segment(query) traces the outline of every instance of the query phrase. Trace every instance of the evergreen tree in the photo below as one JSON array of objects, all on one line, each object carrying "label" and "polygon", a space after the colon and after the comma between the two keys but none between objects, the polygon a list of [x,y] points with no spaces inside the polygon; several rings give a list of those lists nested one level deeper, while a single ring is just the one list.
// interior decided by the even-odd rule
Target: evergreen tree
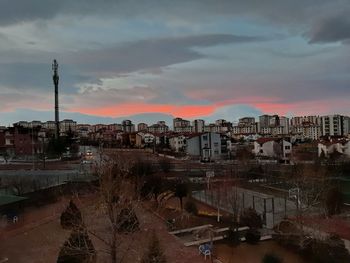
[{"label": "evergreen tree", "polygon": [[153,232],[148,249],[144,255],[141,261],[141,263],[166,263],[166,259],[160,246],[160,243],[158,238],[154,232]]},{"label": "evergreen tree", "polygon": [[179,197],[180,202],[181,210],[183,209],[183,198],[187,196],[188,192],[188,189],[187,184],[183,183],[178,183],[176,186],[175,191],[175,195],[178,199]]},{"label": "evergreen tree", "polygon": [[70,200],[69,204],[64,212],[62,213],[60,218],[61,222],[61,226],[66,229],[78,228],[82,226],[82,216],[80,211],[77,206],[76,206],[72,200]]},{"label": "evergreen tree", "polygon": [[79,229],[73,230],[68,240],[64,244],[60,251],[58,256],[57,263],[92,263],[96,262],[96,252],[94,247],[85,229],[81,228]]}]

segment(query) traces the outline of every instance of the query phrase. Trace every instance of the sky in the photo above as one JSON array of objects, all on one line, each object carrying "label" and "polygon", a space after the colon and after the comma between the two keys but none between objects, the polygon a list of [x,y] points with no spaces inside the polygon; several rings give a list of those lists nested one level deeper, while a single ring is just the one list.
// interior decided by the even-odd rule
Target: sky
[{"label": "sky", "polygon": [[244,116],[257,116],[264,113],[290,116],[314,114],[319,115],[337,113],[350,115],[350,0],[215,0],[150,0],[146,1],[126,0],[122,1],[114,0],[59,0],[0,0],[0,126],[20,120],[44,120],[53,119],[54,92],[51,65],[53,59],[57,59],[59,65],[60,85],[59,83],[61,117],[73,118],[81,122],[107,122],[125,117],[143,119],[181,117],[190,119],[201,118],[212,120],[222,118],[232,121]]}]

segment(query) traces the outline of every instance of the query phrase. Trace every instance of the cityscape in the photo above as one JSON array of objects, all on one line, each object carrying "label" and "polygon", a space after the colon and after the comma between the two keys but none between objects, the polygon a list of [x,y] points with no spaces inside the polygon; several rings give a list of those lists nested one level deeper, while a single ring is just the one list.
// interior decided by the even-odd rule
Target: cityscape
[{"label": "cityscape", "polygon": [[350,80],[349,76],[350,4],[345,0],[296,1],[292,0],[250,1],[223,0],[211,1],[188,0],[170,1],[22,1],[13,0],[0,3],[0,263],[202,263],[350,263]]},{"label": "cityscape", "polygon": [[[181,155],[206,161],[232,159],[237,153],[237,149],[245,145],[248,151],[252,152],[257,158],[269,158],[284,162],[297,161],[311,161],[321,157],[327,157],[338,154],[344,158],[350,158],[350,117],[341,115],[313,116],[301,116],[289,118],[276,115],[261,115],[256,122],[255,117],[242,117],[236,124],[222,119],[217,120],[213,123],[206,124],[204,120],[198,119],[191,121],[180,118],[174,118],[171,128],[162,120],[150,125],[143,123],[134,124],[131,120],[124,120],[119,124],[79,124],[75,121],[66,119],[59,121],[58,129],[60,137],[65,137],[69,136],[74,140],[87,145],[104,145],[104,147],[147,149],[157,148],[160,152],[167,151],[171,155]],[[55,121],[20,121],[9,127],[0,127],[0,147],[7,155],[3,162],[19,159],[34,159],[43,154],[45,146],[55,133],[57,128]],[[199,144],[204,136],[211,136],[212,143],[207,145]],[[309,154],[304,154],[301,160],[298,153],[304,151],[307,146]],[[278,145],[284,142],[284,146],[280,145],[277,150],[274,145]]]}]

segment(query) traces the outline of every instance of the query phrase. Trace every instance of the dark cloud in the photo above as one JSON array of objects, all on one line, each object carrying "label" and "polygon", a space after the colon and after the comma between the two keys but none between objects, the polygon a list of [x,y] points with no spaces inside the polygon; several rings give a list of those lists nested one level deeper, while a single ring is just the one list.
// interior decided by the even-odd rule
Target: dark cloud
[{"label": "dark cloud", "polygon": [[123,73],[147,70],[149,69],[154,70],[167,66],[199,59],[207,57],[195,48],[208,47],[225,44],[246,43],[265,40],[265,38],[252,36],[239,36],[227,34],[210,34],[204,35],[151,39],[127,43],[113,47],[95,50],[87,50],[70,54],[66,56],[66,61],[76,65],[91,74],[95,74],[101,77],[107,77],[114,76],[119,73]]},{"label": "dark cloud", "polygon": [[162,67],[203,58],[206,56],[193,48],[199,47],[207,47],[222,44],[251,42],[264,40],[263,38],[250,36],[240,36],[220,34],[213,35],[204,35],[155,39],[132,42],[105,48],[64,53],[42,52],[7,50],[0,51],[2,59],[0,63],[0,86],[10,87],[18,90],[22,89],[45,90],[50,91],[52,87],[52,78],[51,65],[52,59],[57,58],[60,65],[59,70],[61,74],[60,85],[61,91],[65,93],[76,93],[77,89],[76,84],[81,83],[101,84],[100,79],[106,77],[114,77],[119,76],[124,73],[147,70],[156,71],[160,71]]},{"label": "dark cloud", "polygon": [[185,19],[187,20],[208,19],[208,16],[217,15],[258,15],[273,20],[284,21],[290,23],[300,23],[300,19],[305,19],[311,14],[324,7],[336,7],[342,4],[347,4],[346,0],[310,0],[306,1],[284,0],[264,0],[266,1],[254,0],[245,1],[237,0],[179,0],[175,1],[171,0],[152,0],[146,1],[130,0],[126,1],[110,0],[97,1],[93,0],[28,0],[24,1],[20,0],[1,0],[0,19],[0,24],[5,25],[36,20],[49,20],[60,15],[85,16],[91,15],[104,16],[113,16],[122,18],[140,16],[152,19],[168,17]]},{"label": "dark cloud", "polygon": [[[22,63],[18,62],[12,63],[0,63],[0,86],[8,87],[15,90],[31,90],[36,93],[38,90],[43,91],[51,92],[53,87],[52,78],[51,64],[51,60],[48,60],[47,63]],[[92,78],[85,77],[72,68],[68,65],[61,65],[64,71],[60,80],[60,88],[61,92],[70,93],[75,93],[76,91],[75,84],[81,82],[90,81]]]},{"label": "dark cloud", "polygon": [[187,21],[201,24],[206,21],[216,19],[220,16],[225,17],[241,16],[275,23],[281,26],[296,26],[300,29],[312,28],[307,35],[311,43],[319,43],[348,40],[349,36],[349,24],[350,0],[309,0],[305,1],[285,0],[267,0],[263,1],[255,0],[242,1],[238,0],[219,0],[215,1],[209,0],[154,0],[144,1],[130,0],[126,1],[108,0],[99,1],[91,0],[28,0],[24,1],[18,0],[1,0],[0,17],[0,26],[36,21],[49,21],[58,17],[71,17],[76,18],[92,16],[102,20],[107,18],[126,19],[141,18],[150,21],[154,20],[169,21]]},{"label": "dark cloud", "polygon": [[308,35],[310,39],[309,43],[318,43],[341,42],[346,42],[350,40],[350,16],[347,12],[346,15],[338,16],[325,19],[315,24],[307,35]]}]

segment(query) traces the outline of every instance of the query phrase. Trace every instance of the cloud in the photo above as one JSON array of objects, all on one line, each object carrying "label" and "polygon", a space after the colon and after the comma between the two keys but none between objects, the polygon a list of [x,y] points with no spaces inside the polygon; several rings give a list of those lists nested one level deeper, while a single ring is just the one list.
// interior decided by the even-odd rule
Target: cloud
[{"label": "cloud", "polygon": [[[48,60],[47,63],[24,62],[4,63],[0,63],[0,87],[10,87],[14,90],[30,90],[34,93],[38,91],[51,92],[53,88],[51,65],[51,60]],[[67,65],[63,65],[64,73],[60,80],[60,91],[66,93],[75,93],[76,91],[75,85],[80,82],[86,82],[92,79],[86,75],[81,74],[74,69]]]},{"label": "cloud", "polygon": [[[348,43],[350,19],[346,16],[350,11],[350,2],[346,0],[310,0],[306,1],[284,0],[249,1],[229,0],[163,0],[136,1],[50,0],[2,0],[0,12],[0,86],[1,104],[8,110],[20,107],[21,103],[26,107],[45,109],[45,104],[53,95],[51,60],[56,58],[60,64],[60,98],[61,108],[66,110],[87,109],[89,113],[114,115],[158,110],[186,116],[208,115],[231,104],[238,104],[269,111],[287,112],[283,108],[295,111],[302,101],[303,110],[307,108],[306,103],[318,102],[325,98],[335,101],[348,95],[349,77],[349,45],[312,45],[308,43]],[[254,101],[255,96],[273,98],[273,100]],[[255,113],[251,108],[246,108],[247,112]],[[40,99],[31,97],[40,93]],[[272,37],[279,34],[284,38]],[[238,111],[237,106],[231,113]],[[226,116],[231,114],[221,111]],[[190,107],[198,107],[197,111]]]},{"label": "cloud", "polygon": [[312,28],[306,35],[310,37],[309,43],[319,43],[342,42],[348,42],[350,39],[350,20],[349,13],[328,18],[327,18],[314,24]]},{"label": "cloud", "polygon": [[235,0],[219,0],[215,1],[209,0],[158,0],[140,1],[134,0],[124,1],[106,0],[102,1],[86,0],[77,0],[73,1],[69,0],[29,0],[25,1],[17,0],[2,0],[0,12],[0,24],[6,25],[38,20],[51,20],[59,16],[73,16],[71,17],[90,16],[117,17],[123,19],[131,17],[129,16],[146,18],[150,20],[163,19],[178,21],[193,21],[214,18],[221,15],[231,16],[234,15],[259,16],[269,20],[287,23],[302,23],[311,15],[318,14],[320,10],[336,8],[342,5],[346,5],[346,0],[310,0],[306,1],[284,0],[247,1]]},{"label": "cloud", "polygon": [[110,77],[122,73],[147,70],[153,70],[175,64],[187,62],[203,58],[207,56],[194,48],[212,47],[217,45],[247,43],[266,40],[265,38],[256,36],[244,36],[228,34],[206,34],[204,35],[197,35],[177,37],[157,38],[137,41],[121,44],[106,48],[91,50],[85,50],[71,53],[66,55],[65,61],[69,62],[76,65],[84,71],[103,77]]},{"label": "cloud", "polygon": [[[11,111],[15,108],[25,107],[30,108],[43,109],[47,109],[51,107],[51,100],[46,94],[29,92],[27,91],[18,92],[11,90],[6,90],[0,89],[0,103],[1,107],[0,112],[6,112]],[[53,104],[53,99],[52,102]]]}]

